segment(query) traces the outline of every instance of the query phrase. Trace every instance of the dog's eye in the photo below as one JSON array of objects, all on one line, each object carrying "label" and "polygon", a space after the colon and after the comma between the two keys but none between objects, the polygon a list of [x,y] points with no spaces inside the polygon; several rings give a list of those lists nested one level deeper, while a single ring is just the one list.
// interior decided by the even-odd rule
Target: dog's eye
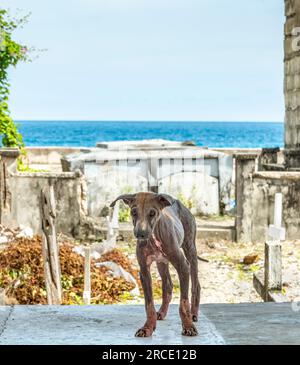
[{"label": "dog's eye", "polygon": [[156,213],[153,209],[152,211],[150,211],[149,215],[150,217],[154,217]]},{"label": "dog's eye", "polygon": [[131,212],[133,216],[136,216],[137,214],[137,210],[136,209],[132,209]]}]

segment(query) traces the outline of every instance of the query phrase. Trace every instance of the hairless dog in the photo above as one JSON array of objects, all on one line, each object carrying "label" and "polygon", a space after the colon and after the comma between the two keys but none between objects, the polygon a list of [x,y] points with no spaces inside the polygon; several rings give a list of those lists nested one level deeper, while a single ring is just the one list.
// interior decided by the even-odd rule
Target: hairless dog
[{"label": "hairless dog", "polygon": [[[137,239],[136,253],[140,269],[140,277],[144,293],[147,319],[143,327],[136,332],[135,337],[147,337],[151,336],[156,327],[156,320],[163,320],[166,316],[171,299],[173,286],[168,265],[172,264],[178,273],[180,285],[180,302],[179,311],[182,323],[182,334],[186,336],[197,336],[197,330],[193,322],[197,322],[200,299],[200,284],[198,278],[198,261],[195,242],[196,232],[196,225],[194,217],[188,209],[179,201],[166,194],[157,194],[149,192],[143,192],[134,194],[127,194],[119,196],[111,205],[112,208],[117,200],[121,200],[131,208],[131,214],[134,226],[134,234]],[[152,290],[152,282],[150,272],[150,267],[153,261],[156,261],[158,270],[162,280],[162,304],[157,314],[154,305]],[[189,278],[190,274],[192,287],[191,308],[189,301]]]}]

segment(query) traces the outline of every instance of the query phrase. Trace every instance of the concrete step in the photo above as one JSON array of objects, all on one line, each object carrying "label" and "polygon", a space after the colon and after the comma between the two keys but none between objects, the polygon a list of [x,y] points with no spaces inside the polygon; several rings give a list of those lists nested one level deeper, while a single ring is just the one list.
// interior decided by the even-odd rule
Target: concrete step
[{"label": "concrete step", "polygon": [[285,166],[281,164],[271,163],[265,164],[267,163],[263,164],[262,165],[263,170],[270,171],[283,171],[285,170]]},{"label": "concrete step", "polygon": [[234,226],[230,226],[232,227],[198,227],[197,230],[197,239],[214,239],[231,241],[235,241],[236,237],[236,231]]},{"label": "concrete step", "polygon": [[[236,236],[236,231],[234,226],[223,226],[210,225],[206,226],[197,226],[197,239],[216,239],[223,240],[234,241]],[[125,240],[130,240],[134,239],[133,231],[133,227],[128,225],[120,225],[119,232],[119,238]],[[106,236],[107,229],[103,227],[103,232]]]}]

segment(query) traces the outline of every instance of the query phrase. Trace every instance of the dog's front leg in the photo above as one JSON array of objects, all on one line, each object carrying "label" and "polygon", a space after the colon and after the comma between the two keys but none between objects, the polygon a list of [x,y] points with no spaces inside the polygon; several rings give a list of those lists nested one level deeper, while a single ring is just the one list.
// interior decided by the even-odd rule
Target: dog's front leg
[{"label": "dog's front leg", "polygon": [[170,261],[175,268],[178,274],[180,283],[180,300],[179,311],[182,322],[182,335],[189,336],[195,336],[198,334],[197,329],[193,323],[191,311],[188,297],[189,289],[189,266],[186,259],[180,249],[174,251],[172,257],[170,257]]},{"label": "dog's front leg", "polygon": [[152,281],[150,271],[150,264],[151,263],[147,262],[147,257],[145,253],[137,250],[137,254],[140,267],[140,277],[145,299],[145,307],[146,311],[147,319],[143,327],[138,330],[135,335],[137,337],[150,337],[154,331],[156,327],[156,321],[157,317],[153,299],[152,286]]}]

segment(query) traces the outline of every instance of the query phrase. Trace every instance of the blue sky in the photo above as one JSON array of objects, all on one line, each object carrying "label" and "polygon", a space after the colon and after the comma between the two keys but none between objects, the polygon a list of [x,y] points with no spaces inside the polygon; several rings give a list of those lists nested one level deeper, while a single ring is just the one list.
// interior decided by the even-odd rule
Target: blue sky
[{"label": "blue sky", "polygon": [[283,0],[62,0],[41,1],[37,0],[1,0],[1,7],[10,8],[13,14],[17,8],[32,13],[28,24],[15,35],[18,40],[41,49],[47,49],[32,63],[20,65],[9,73],[12,87],[10,105],[14,118],[25,120],[181,120],[283,121],[284,115],[283,84],[283,33],[284,13]]}]

